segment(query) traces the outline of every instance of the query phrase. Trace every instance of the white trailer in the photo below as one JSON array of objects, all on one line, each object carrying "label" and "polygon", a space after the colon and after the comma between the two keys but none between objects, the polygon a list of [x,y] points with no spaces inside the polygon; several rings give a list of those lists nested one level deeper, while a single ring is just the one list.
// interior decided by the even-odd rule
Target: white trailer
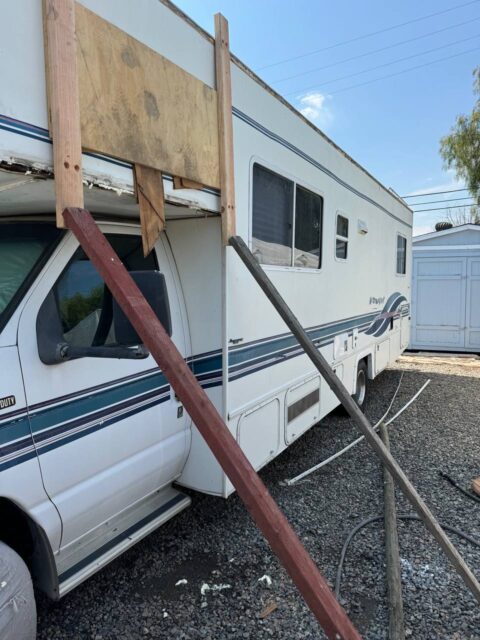
[{"label": "white trailer", "polygon": [[[72,234],[55,228],[55,197],[45,87],[41,0],[24,0],[2,6],[0,74],[3,80],[0,98],[0,539],[25,561],[36,585],[57,599],[191,503],[172,483],[227,499],[234,489],[150,355],[138,348],[134,358],[117,345],[111,296]],[[384,187],[237,59],[232,57],[233,111],[237,229],[335,371],[360,404],[364,404],[368,382],[395,360],[409,343],[412,212],[394,192]],[[164,176],[167,224],[153,252],[144,259],[131,165],[116,159],[86,152],[82,158],[86,203],[129,271],[158,270],[163,276],[173,339],[256,470],[267,464],[339,403],[231,249],[222,245],[218,190],[175,188],[173,176]],[[167,1],[84,0],[80,3],[209,85],[215,87],[212,38]],[[62,333],[57,355],[44,355],[57,325]]]}]

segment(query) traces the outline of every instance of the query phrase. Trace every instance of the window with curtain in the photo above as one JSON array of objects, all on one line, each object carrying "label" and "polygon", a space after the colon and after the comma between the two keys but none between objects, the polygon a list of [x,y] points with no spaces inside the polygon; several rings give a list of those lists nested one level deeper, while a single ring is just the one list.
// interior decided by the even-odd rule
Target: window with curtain
[{"label": "window with curtain", "polygon": [[323,199],[318,195],[296,184],[292,181],[256,163],[253,168],[252,219],[252,251],[258,262],[264,264],[319,269],[321,265]]}]

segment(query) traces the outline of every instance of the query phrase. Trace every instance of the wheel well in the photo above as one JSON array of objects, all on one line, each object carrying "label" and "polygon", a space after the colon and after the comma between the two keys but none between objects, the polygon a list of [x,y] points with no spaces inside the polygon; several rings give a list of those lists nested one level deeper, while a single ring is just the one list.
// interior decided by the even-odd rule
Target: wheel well
[{"label": "wheel well", "polygon": [[374,377],[373,366],[373,354],[369,354],[365,356],[358,362],[365,362],[367,369],[368,378],[371,379],[375,378]]},{"label": "wheel well", "polygon": [[25,562],[32,576],[34,584],[52,598],[58,598],[58,577],[52,551],[47,537],[43,529],[15,503],[8,499],[0,497],[0,540],[13,549]]}]

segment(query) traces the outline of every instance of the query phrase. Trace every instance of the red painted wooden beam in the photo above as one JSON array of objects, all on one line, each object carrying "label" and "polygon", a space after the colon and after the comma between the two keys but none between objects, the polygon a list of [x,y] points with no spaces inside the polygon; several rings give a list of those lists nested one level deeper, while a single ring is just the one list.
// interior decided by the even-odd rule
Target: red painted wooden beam
[{"label": "red painted wooden beam", "polygon": [[296,585],[330,640],[361,640],[361,637],[338,602],[310,556],[262,482],[214,406],[157,318],[149,305],[88,211],[82,209],[66,208],[63,214],[67,227],[72,230],[89,258],[95,266],[124,312],[149,350],[220,464],[230,479],[254,520]]}]

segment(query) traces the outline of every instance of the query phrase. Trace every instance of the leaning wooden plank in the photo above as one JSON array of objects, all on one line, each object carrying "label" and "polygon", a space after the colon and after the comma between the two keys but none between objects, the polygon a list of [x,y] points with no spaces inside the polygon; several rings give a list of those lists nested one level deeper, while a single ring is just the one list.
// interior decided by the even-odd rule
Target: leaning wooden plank
[{"label": "leaning wooden plank", "polygon": [[184,177],[215,188],[219,187],[217,104],[216,91],[172,62],[77,3],[76,12],[82,141],[84,148],[131,162],[155,168],[167,173]]},{"label": "leaning wooden plank", "polygon": [[246,267],[286,324],[305,352],[354,421],[359,429],[405,495],[447,556],[455,569],[476,599],[480,602],[480,585],[474,575],[403,471],[381,440],[366,417],[350,395],[343,383],[332,370],[327,361],[311,340],[302,326],[240,236],[234,236],[229,240]]},{"label": "leaning wooden plank", "polygon": [[222,14],[218,13],[215,16],[215,53],[218,111],[219,148],[220,176],[222,227],[222,239],[225,245],[231,236],[235,235],[236,223],[234,173],[233,135],[232,106],[231,71],[230,67],[231,61],[229,46],[229,34],[228,23]]},{"label": "leaning wooden plank", "polygon": [[165,226],[165,211],[163,181],[161,172],[155,169],[141,165],[135,163],[134,168],[135,183],[137,198],[139,205],[142,234],[142,240],[144,256],[147,256],[153,248],[161,232]]},{"label": "leaning wooden plank", "polygon": [[360,636],[331,591],[327,583],[248,460],[227,426],[168,335],[88,211],[77,209],[67,209],[64,214],[67,225],[74,233],[88,257],[96,267],[118,303],[147,347],[218,461],[232,482],[253,518],[263,533],[320,623],[328,638],[332,640],[360,640]]},{"label": "leaning wooden plank", "polygon": [[67,206],[83,207],[82,160],[82,152],[79,99],[77,77],[75,29],[75,0],[44,0],[43,6],[44,14],[45,55],[50,134],[53,141],[53,153],[56,200],[56,221],[58,227],[64,227],[63,210]]}]

